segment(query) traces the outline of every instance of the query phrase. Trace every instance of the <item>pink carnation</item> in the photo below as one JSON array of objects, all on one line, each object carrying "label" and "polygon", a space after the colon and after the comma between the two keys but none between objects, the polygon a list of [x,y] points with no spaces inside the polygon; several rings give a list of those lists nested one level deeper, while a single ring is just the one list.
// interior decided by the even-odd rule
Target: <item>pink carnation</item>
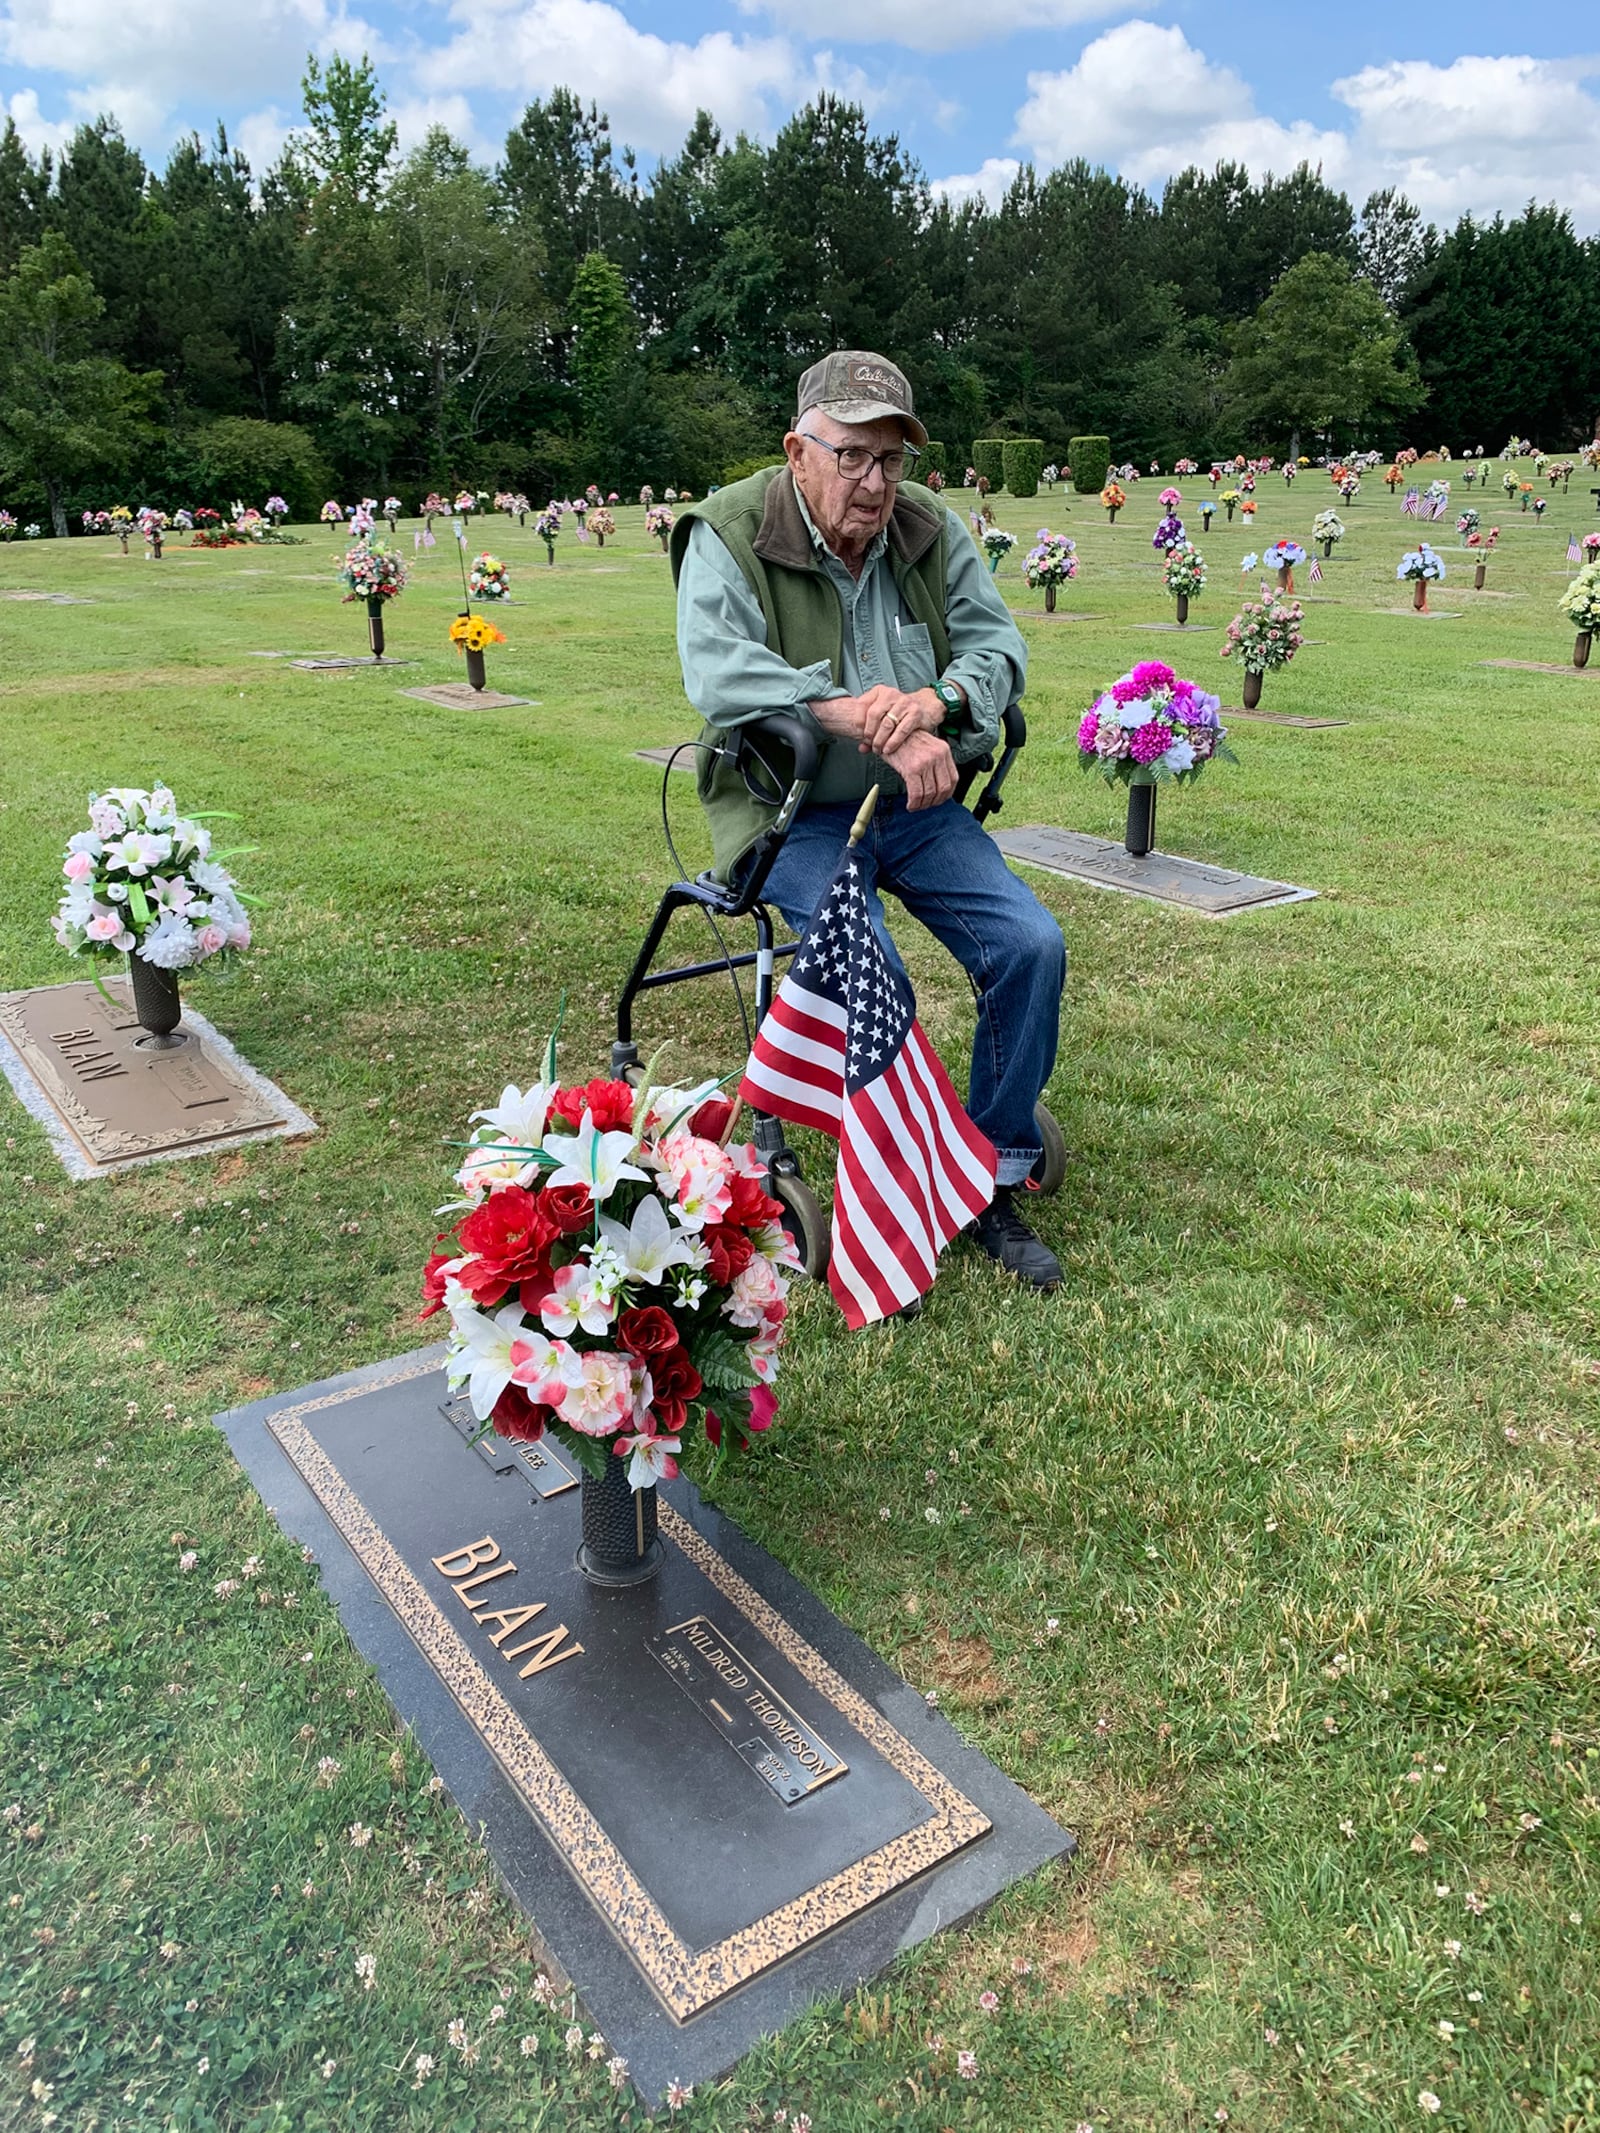
[{"label": "pink carnation", "polygon": [[1152,720],[1134,731],[1131,737],[1130,753],[1135,763],[1147,765],[1163,755],[1172,742],[1172,730],[1160,720]]},{"label": "pink carnation", "polygon": [[1158,687],[1171,688],[1176,680],[1174,670],[1157,660],[1138,663],[1132,671],[1130,678],[1137,688],[1137,693],[1142,694]]},{"label": "pink carnation", "polygon": [[1098,713],[1090,709],[1084,716],[1080,723],[1077,736],[1077,744],[1081,752],[1088,752],[1094,748],[1098,725]]}]

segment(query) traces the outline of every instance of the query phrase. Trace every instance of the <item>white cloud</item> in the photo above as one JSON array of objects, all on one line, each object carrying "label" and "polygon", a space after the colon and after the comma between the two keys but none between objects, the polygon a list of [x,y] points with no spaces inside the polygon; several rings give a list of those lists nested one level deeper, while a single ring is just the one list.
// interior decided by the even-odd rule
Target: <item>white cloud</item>
[{"label": "white cloud", "polygon": [[1211,63],[1178,29],[1137,19],[1108,31],[1087,46],[1073,68],[1028,74],[1029,97],[1018,113],[1014,138],[1041,166],[1052,167],[1080,155],[1143,184],[1158,186],[1167,176],[1192,164],[1208,168],[1220,159],[1240,160],[1256,172],[1287,172],[1303,161],[1322,165],[1329,182],[1340,183],[1349,157],[1349,140],[1341,131],[1322,131],[1302,120],[1286,125],[1257,113],[1249,86],[1228,68]]},{"label": "white cloud", "polygon": [[430,90],[470,89],[490,82],[500,95],[535,96],[563,84],[610,115],[614,137],[651,154],[676,150],[699,109],[710,108],[725,129],[763,133],[819,87],[832,87],[853,96],[864,83],[855,70],[838,68],[826,52],[803,57],[785,37],[745,38],[715,30],[692,43],[669,41],[638,29],[608,0],[458,0],[452,12],[459,27],[449,45],[421,56],[417,74]]},{"label": "white cloud", "polygon": [[431,127],[443,127],[454,139],[465,146],[478,163],[491,165],[498,160],[503,142],[487,137],[479,130],[476,115],[465,95],[458,93],[440,96],[402,97],[391,102],[387,113],[397,126],[399,151],[404,156],[421,144]]},{"label": "white cloud", "polygon": [[1025,30],[1062,29],[1124,11],[1132,0],[1012,0],[1000,18],[967,0],[881,0],[864,14],[857,0],[738,0],[747,12],[763,11],[806,38],[831,37],[846,42],[891,43],[930,53],[985,43]]},{"label": "white cloud", "polygon": [[82,117],[112,110],[131,139],[157,135],[172,112],[183,105],[226,106],[297,82],[308,50],[379,54],[383,42],[371,27],[325,0],[240,0],[221,22],[215,12],[190,0],[0,0],[0,53],[17,67],[70,79],[69,106]]},{"label": "white cloud", "polygon": [[234,126],[229,127],[229,140],[242,150],[257,181],[275,164],[290,132],[295,129],[297,121],[275,104],[247,114]]},{"label": "white cloud", "polygon": [[1600,102],[1582,86],[1600,70],[1594,60],[1551,61],[1509,56],[1461,56],[1445,67],[1417,60],[1369,67],[1332,85],[1332,94],[1356,115],[1354,153],[1369,186],[1396,184],[1431,218],[1452,222],[1461,214],[1518,213],[1530,197],[1566,206],[1584,230],[1600,226]]},{"label": "white cloud", "polygon": [[[1530,198],[1562,204],[1582,231],[1600,227],[1600,102],[1584,85],[1600,71],[1596,60],[1537,60],[1524,56],[1462,56],[1446,65],[1406,60],[1371,66],[1333,83],[1330,93],[1352,113],[1349,125],[1322,129],[1303,119],[1283,121],[1258,112],[1249,83],[1190,44],[1181,29],[1139,19],[1113,27],[1090,43],[1070,69],[1028,75],[1028,97],[1018,112],[1013,141],[1045,169],[1079,155],[1156,190],[1176,171],[1228,159],[1245,164],[1257,179],[1308,162],[1360,206],[1371,190],[1395,185],[1432,218],[1448,226],[1462,214],[1519,213]],[[984,174],[1002,166],[992,158],[976,177],[940,181],[952,193],[982,191]]]},{"label": "white cloud", "polygon": [[986,159],[976,173],[952,176],[932,181],[932,190],[948,199],[957,208],[970,200],[979,199],[991,208],[997,208],[1022,166],[1015,158],[992,157]]},{"label": "white cloud", "polygon": [[44,118],[36,91],[29,89],[13,93],[3,106],[4,114],[13,120],[26,146],[36,156],[46,149],[58,154],[76,129],[77,119],[55,121]]}]

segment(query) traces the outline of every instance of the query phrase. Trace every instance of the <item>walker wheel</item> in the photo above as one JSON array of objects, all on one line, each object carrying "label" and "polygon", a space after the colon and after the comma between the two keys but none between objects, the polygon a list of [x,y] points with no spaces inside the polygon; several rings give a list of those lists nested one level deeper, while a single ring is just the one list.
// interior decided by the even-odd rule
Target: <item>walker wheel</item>
[{"label": "walker wheel", "polygon": [[1035,1105],[1034,1120],[1042,1142],[1042,1152],[1029,1177],[1029,1184],[1032,1189],[1047,1194],[1058,1193],[1064,1181],[1068,1159],[1068,1152],[1060,1127],[1048,1107],[1041,1101]]},{"label": "walker wheel", "polygon": [[830,1253],[830,1228],[819,1201],[798,1175],[781,1172],[768,1178],[768,1191],[784,1206],[783,1227],[795,1245],[805,1275],[820,1280],[825,1276]]}]

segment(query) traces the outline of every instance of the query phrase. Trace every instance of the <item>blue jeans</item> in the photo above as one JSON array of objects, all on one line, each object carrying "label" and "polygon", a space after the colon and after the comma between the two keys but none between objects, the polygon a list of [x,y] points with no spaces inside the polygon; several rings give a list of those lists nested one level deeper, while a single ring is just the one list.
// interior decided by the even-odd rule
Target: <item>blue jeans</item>
[{"label": "blue jeans", "polygon": [[[900,797],[881,801],[860,851],[874,928],[893,967],[905,969],[886,927],[879,889],[890,891],[962,963],[977,996],[977,1015],[967,1107],[974,1124],[994,1143],[999,1155],[998,1184],[1019,1184],[1042,1152],[1033,1109],[1053,1070],[1066,968],[1065,946],[1057,923],[1007,865],[998,847],[965,807],[954,801],[912,813]],[[836,871],[857,809],[853,802],[809,805],[798,814],[762,892],[798,931],[804,930]]]}]

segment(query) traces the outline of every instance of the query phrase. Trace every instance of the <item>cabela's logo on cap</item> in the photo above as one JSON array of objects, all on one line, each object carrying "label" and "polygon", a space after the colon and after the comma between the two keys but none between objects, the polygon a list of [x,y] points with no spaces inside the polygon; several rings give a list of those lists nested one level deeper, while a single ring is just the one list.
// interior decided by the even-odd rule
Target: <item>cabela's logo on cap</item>
[{"label": "cabela's logo on cap", "polygon": [[849,373],[852,384],[870,387],[898,404],[903,403],[906,397],[905,382],[899,374],[884,367],[867,362],[858,361],[850,364]]}]

